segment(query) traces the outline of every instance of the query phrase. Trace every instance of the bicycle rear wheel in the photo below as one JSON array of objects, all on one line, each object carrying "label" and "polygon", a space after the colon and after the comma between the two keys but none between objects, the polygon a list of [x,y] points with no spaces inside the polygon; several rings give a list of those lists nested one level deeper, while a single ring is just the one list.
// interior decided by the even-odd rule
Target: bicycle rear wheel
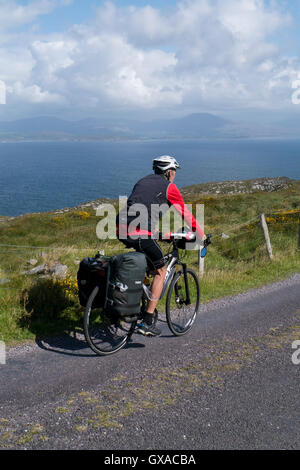
[{"label": "bicycle rear wheel", "polygon": [[188,268],[187,271],[187,281],[190,299],[187,298],[187,290],[183,270],[176,273],[171,283],[168,293],[166,303],[166,316],[168,325],[172,333],[177,336],[185,334],[191,329],[195,321],[199,309],[200,301],[200,285],[196,274],[193,270]]},{"label": "bicycle rear wheel", "polygon": [[115,353],[125,346],[134,331],[136,325],[136,321],[132,323],[127,323],[121,320],[118,315],[109,313],[102,309],[92,308],[93,302],[98,292],[99,287],[95,287],[89,298],[85,309],[84,320],[84,334],[87,342],[92,350],[99,355],[109,355]]}]

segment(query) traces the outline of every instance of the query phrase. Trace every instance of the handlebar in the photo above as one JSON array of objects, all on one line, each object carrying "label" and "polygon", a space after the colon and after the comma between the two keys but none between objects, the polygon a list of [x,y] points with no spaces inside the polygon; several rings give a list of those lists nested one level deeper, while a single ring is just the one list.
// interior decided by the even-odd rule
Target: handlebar
[{"label": "handlebar", "polygon": [[176,240],[184,240],[188,242],[194,242],[196,239],[196,234],[193,232],[188,232],[185,231],[181,232],[173,233],[171,232],[164,234],[161,232],[159,232],[158,237],[159,240],[165,242],[170,243]]},{"label": "handlebar", "polygon": [[[196,241],[196,236],[195,232],[191,232],[181,231],[183,232],[173,233],[169,232],[171,233],[164,234],[161,232],[159,232],[159,240],[169,243],[171,243],[177,240],[177,241],[184,240],[188,242],[192,242]],[[200,254],[201,258],[205,257],[207,253],[207,248],[211,243],[212,234],[208,234],[203,242],[203,243]]]},{"label": "handlebar", "polygon": [[[196,236],[195,232],[188,232],[168,233],[164,234],[161,232],[159,232],[158,237],[159,240],[167,242],[172,242],[172,241],[177,239],[178,240],[184,239],[189,242],[192,242],[196,240]],[[203,243],[203,246],[206,247],[210,244],[211,244],[211,239],[212,235],[210,234],[209,233]]]}]

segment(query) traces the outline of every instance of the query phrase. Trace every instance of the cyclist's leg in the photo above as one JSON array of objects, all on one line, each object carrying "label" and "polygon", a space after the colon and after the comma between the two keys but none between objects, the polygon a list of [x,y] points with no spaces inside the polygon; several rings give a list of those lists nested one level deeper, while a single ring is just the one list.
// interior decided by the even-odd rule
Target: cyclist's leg
[{"label": "cyclist's leg", "polygon": [[147,307],[146,312],[153,315],[162,291],[164,283],[166,273],[166,269],[165,262],[163,258],[163,254],[160,247],[155,239],[145,239],[141,238],[139,241],[139,251],[144,252],[147,257],[149,267],[154,271],[154,276],[151,288],[151,299],[149,299]]},{"label": "cyclist's leg", "polygon": [[119,238],[119,241],[123,243],[124,244],[126,248],[130,249],[133,248],[137,251],[139,251],[139,246],[138,239],[129,238],[123,239]]},{"label": "cyclist's leg", "polygon": [[164,262],[162,250],[155,239],[141,238],[135,239],[129,238],[125,240],[121,240],[127,248],[133,248],[137,251],[145,254],[147,259],[148,267],[155,272],[151,288],[151,299],[149,299],[145,310],[143,313],[143,322],[138,329],[139,332],[146,335],[158,335],[162,332],[155,326],[154,317],[155,309],[161,294],[163,287],[166,271],[165,260]]},{"label": "cyclist's leg", "polygon": [[149,299],[146,311],[151,314],[153,314],[160,298],[161,293],[163,289],[164,282],[166,273],[166,266],[163,266],[163,267],[156,269],[151,288],[151,299]]}]

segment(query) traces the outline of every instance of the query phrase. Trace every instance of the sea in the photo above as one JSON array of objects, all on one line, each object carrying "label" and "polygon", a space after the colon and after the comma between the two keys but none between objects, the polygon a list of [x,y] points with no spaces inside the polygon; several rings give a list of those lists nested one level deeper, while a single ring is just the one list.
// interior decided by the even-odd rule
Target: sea
[{"label": "sea", "polygon": [[152,159],[165,154],[174,156],[180,163],[181,169],[177,171],[175,182],[179,188],[188,185],[209,182],[240,180],[264,177],[286,176],[295,179],[300,179],[300,138],[291,140],[260,139],[256,140],[243,139],[227,140],[158,140],[136,141],[68,142],[0,142],[0,215],[9,216],[16,216],[26,213],[41,212],[75,206],[79,204],[101,198],[113,198],[129,195],[133,186],[138,179],[152,172]]}]

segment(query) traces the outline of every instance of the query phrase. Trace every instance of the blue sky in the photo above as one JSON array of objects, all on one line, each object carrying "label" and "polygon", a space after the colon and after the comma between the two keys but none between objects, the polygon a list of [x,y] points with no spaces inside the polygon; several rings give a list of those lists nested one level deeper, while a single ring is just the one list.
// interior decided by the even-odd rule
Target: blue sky
[{"label": "blue sky", "polygon": [[[70,27],[74,24],[78,24],[92,19],[96,9],[100,6],[104,4],[106,0],[74,0],[69,4],[60,6],[59,9],[39,18],[38,23],[40,25],[41,31],[48,33],[58,31],[62,31]],[[156,9],[165,10],[174,9],[177,1],[171,0],[116,0],[112,2],[120,8],[125,8],[131,6],[139,8],[149,5]],[[18,1],[19,4],[26,5],[28,4],[28,0]]]},{"label": "blue sky", "polygon": [[[62,31],[76,24],[91,20],[97,8],[106,3],[107,0],[74,0],[68,4],[60,6],[59,10],[55,10],[51,13],[45,16],[40,17],[38,23],[43,32],[49,32]],[[297,0],[285,0],[276,2],[283,12],[290,13],[294,21],[294,25],[288,31],[286,40],[290,48],[290,52],[299,51],[300,45],[300,2]],[[167,12],[176,8],[176,0],[111,0],[117,7],[122,8],[133,6],[137,8],[148,6]],[[25,5],[28,4],[28,0],[22,0],[17,3]],[[274,41],[281,39],[284,34],[274,37]],[[269,0],[264,3],[268,5],[273,4],[273,0]]]},{"label": "blue sky", "polygon": [[299,116],[299,107],[292,102],[293,86],[300,77],[300,1],[282,0],[112,0],[0,0],[0,82],[6,86],[6,105],[0,105],[0,119],[47,114],[67,117],[110,116],[114,118],[125,115],[154,117],[183,115],[193,112],[210,112],[228,117],[237,116],[242,119],[274,119],[280,116]]},{"label": "blue sky", "polygon": [[[73,0],[59,7],[59,12],[57,9],[44,17],[40,17],[38,22],[41,26],[41,29],[46,32],[51,32],[67,28],[71,26],[75,23],[80,23],[91,19],[96,9],[108,0]],[[111,0],[118,8],[124,8],[132,6],[139,8],[147,6],[150,6],[156,9],[168,11],[176,8],[176,0]],[[284,0],[276,2],[283,11],[289,12],[295,20],[295,34],[298,39],[300,39],[300,31],[299,27],[300,23],[300,3],[296,0]],[[20,5],[28,5],[29,1],[27,0],[20,0],[16,3]],[[272,0],[269,0],[264,3],[268,5],[272,4]]]}]

